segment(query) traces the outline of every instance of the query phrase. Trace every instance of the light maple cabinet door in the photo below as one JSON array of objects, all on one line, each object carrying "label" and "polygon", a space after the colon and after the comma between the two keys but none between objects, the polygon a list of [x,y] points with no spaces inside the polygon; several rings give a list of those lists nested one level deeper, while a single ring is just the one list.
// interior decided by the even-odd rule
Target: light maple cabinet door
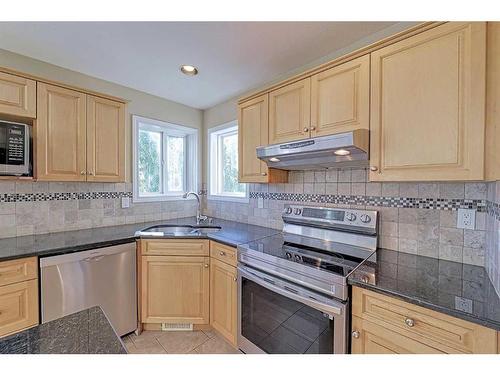
[{"label": "light maple cabinet door", "polygon": [[5,114],[32,118],[36,118],[36,81],[10,74],[0,72],[0,113]]},{"label": "light maple cabinet door", "polygon": [[37,119],[35,128],[36,138],[36,176],[38,180],[67,181],[86,181],[86,95],[79,92],[43,83],[38,83],[37,96]]},{"label": "light maple cabinet door", "polygon": [[210,282],[210,325],[235,346],[237,345],[237,273],[236,268],[232,266],[215,259],[211,259]]},{"label": "light maple cabinet door", "polygon": [[310,137],[310,110],[311,80],[309,77],[299,81],[280,88],[269,93],[269,143],[273,144],[304,139]]},{"label": "light maple cabinet door", "polygon": [[209,289],[210,259],[206,257],[186,256],[141,256],[141,263],[141,319],[141,323],[178,323],[209,324]]},{"label": "light maple cabinet door", "polygon": [[0,337],[14,333],[38,324],[38,279],[25,281],[11,284],[0,287]]},{"label": "light maple cabinet door", "polygon": [[473,23],[449,22],[371,53],[371,112],[370,181],[479,180],[484,178],[485,90],[486,27],[485,22]]},{"label": "light maple cabinet door", "polygon": [[125,105],[122,103],[94,96],[87,95],[87,181],[114,182],[121,182],[125,180]]},{"label": "light maple cabinet door", "polygon": [[238,124],[239,128],[238,132],[239,142],[239,182],[245,183],[252,182],[267,182],[268,178],[268,169],[266,164],[257,158],[256,153],[256,147],[268,144],[268,94],[266,94],[239,105]]},{"label": "light maple cabinet door", "polygon": [[358,129],[369,129],[370,61],[370,56],[366,55],[319,73],[311,77],[311,136],[323,136]]}]

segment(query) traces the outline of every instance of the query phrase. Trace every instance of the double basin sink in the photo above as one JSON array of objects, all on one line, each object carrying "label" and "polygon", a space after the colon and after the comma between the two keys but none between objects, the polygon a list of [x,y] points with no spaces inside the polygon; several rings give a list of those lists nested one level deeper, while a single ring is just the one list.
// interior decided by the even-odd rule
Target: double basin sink
[{"label": "double basin sink", "polygon": [[204,225],[181,225],[173,224],[171,225],[165,224],[161,225],[157,225],[146,228],[140,231],[136,232],[136,235],[143,236],[168,236],[194,237],[203,236],[209,233],[219,232],[222,228],[220,226]]}]

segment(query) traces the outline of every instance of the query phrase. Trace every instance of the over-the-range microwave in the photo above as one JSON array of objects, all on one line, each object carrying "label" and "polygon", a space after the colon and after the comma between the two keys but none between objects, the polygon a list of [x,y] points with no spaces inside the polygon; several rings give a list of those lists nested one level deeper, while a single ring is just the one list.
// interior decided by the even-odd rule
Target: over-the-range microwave
[{"label": "over-the-range microwave", "polygon": [[8,121],[0,120],[0,175],[12,175],[16,176],[29,175],[31,174],[30,151],[30,125],[26,124]]}]

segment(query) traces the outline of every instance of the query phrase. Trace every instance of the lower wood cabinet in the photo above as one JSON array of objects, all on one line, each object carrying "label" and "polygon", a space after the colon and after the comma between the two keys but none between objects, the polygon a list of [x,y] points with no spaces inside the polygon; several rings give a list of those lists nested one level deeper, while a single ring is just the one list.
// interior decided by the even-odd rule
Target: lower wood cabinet
[{"label": "lower wood cabinet", "polygon": [[0,337],[9,335],[33,326],[37,325],[39,321],[38,312],[38,286],[37,271],[38,267],[36,258],[26,258],[17,260],[1,262],[0,265]]},{"label": "lower wood cabinet", "polygon": [[210,280],[210,324],[216,330],[232,344],[236,347],[237,333],[237,271],[235,267],[216,259],[211,259]]},{"label": "lower wood cabinet", "polygon": [[352,339],[351,350],[353,354],[410,353],[422,354],[441,353],[453,353],[457,354],[474,353],[497,353],[497,331],[485,327],[440,313],[371,291],[354,287],[353,291],[352,314]]},{"label": "lower wood cabinet", "polygon": [[141,261],[141,323],[176,323],[209,324],[209,285],[210,261],[209,257],[189,256],[142,256]]}]

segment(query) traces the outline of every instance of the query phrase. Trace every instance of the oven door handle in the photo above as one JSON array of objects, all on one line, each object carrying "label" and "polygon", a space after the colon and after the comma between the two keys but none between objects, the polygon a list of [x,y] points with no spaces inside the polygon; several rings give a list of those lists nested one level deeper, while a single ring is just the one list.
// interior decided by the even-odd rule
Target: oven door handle
[{"label": "oven door handle", "polygon": [[[332,300],[328,304],[314,299],[315,293],[298,286],[289,287],[285,289],[275,284],[277,280],[270,275],[262,276],[243,266],[238,266],[238,274],[239,278],[243,277],[279,294],[296,301],[304,304],[327,314],[332,317],[345,315],[345,306],[343,303]],[[295,290],[298,292],[303,292],[311,297],[309,298],[294,292],[291,290]],[[324,297],[318,295],[319,299]]]}]

